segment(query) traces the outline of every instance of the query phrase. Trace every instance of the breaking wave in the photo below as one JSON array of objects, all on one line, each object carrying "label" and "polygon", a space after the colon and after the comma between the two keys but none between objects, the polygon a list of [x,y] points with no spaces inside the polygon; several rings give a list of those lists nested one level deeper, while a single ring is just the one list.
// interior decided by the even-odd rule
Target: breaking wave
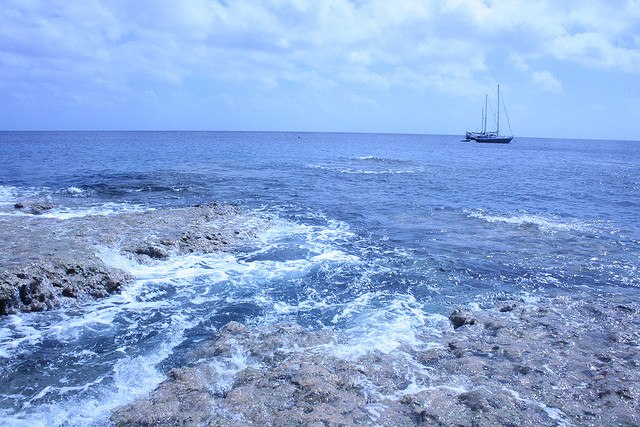
[{"label": "breaking wave", "polygon": [[466,211],[469,217],[480,219],[489,223],[501,223],[524,227],[534,227],[544,232],[554,233],[555,232],[586,232],[591,233],[610,228],[607,222],[599,220],[586,220],[570,218],[565,218],[554,215],[546,214],[533,214],[526,212],[521,212],[513,214],[498,214],[485,212],[484,210]]},{"label": "breaking wave", "polygon": [[375,175],[382,175],[405,174],[414,174],[420,171],[409,169],[384,169],[376,170],[370,169],[354,168],[334,166],[311,165],[308,167],[312,168],[345,174],[352,174]]}]

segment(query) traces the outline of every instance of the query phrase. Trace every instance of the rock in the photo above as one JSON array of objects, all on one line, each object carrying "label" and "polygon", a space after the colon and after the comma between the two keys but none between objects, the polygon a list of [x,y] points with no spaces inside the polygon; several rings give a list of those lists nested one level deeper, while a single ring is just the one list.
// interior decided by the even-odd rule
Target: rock
[{"label": "rock", "polygon": [[31,263],[10,271],[3,271],[0,275],[0,314],[4,315],[22,312],[33,312],[47,310],[107,296],[116,292],[127,283],[131,281],[133,277],[118,269],[108,268],[98,260],[91,260],[82,265],[75,265],[71,267],[63,263],[55,262],[49,262]]},{"label": "rock", "polygon": [[165,259],[169,257],[169,252],[165,249],[159,246],[152,244],[147,245],[149,246],[144,246],[133,250],[134,253],[138,255],[145,255],[153,259],[159,260],[160,259]]},{"label": "rock", "polygon": [[634,313],[635,311],[634,309],[621,304],[616,306],[617,309],[623,311],[630,313]]},{"label": "rock", "polygon": [[[113,412],[112,421],[119,425],[369,425],[413,426],[418,425],[502,425],[545,426],[572,425],[640,425],[640,372],[637,361],[640,357],[640,302],[624,302],[628,310],[620,310],[618,301],[584,301],[560,298],[532,305],[520,303],[512,310],[503,312],[498,308],[456,310],[468,326],[472,318],[476,327],[442,327],[438,337],[429,326],[422,332],[427,346],[402,346],[388,353],[372,351],[354,360],[344,360],[331,351],[349,343],[349,337],[332,330],[311,331],[292,323],[250,328],[235,322],[227,324],[213,338],[190,353],[185,366],[170,371],[165,382],[149,395]],[[608,334],[616,334],[617,340],[604,339]],[[193,399],[193,409],[183,402]]]},{"label": "rock", "polygon": [[[264,223],[240,213],[232,207],[214,204],[193,207],[104,216],[91,216],[61,220],[56,218],[15,216],[4,216],[0,234],[0,314],[46,310],[65,306],[76,305],[88,300],[105,297],[118,291],[134,278],[120,270],[106,266],[95,253],[98,245],[118,249],[143,263],[157,262],[174,254],[197,253],[232,250],[238,245],[250,242],[256,232]],[[53,207],[50,203],[17,203],[14,207],[36,214]]]},{"label": "rock", "polygon": [[[189,362],[185,367],[170,371],[166,380],[151,394],[113,412],[111,419],[116,425],[175,425],[187,422],[194,425],[275,425],[361,425],[369,423],[376,418],[367,409],[367,405],[386,400],[382,407],[388,407],[377,415],[378,421],[391,420],[384,425],[413,425],[411,409],[396,402],[369,395],[365,392],[368,383],[381,373],[380,366],[372,365],[366,367],[343,360],[324,351],[329,343],[344,340],[338,333],[330,331],[308,331],[295,324],[280,324],[267,327],[250,329],[233,322],[220,330],[210,342],[206,343],[188,356]],[[238,354],[246,355],[243,364],[237,365]],[[194,406],[181,404],[191,399],[195,402]],[[386,371],[389,376],[394,375],[392,369]],[[224,367],[221,371],[213,366]]]},{"label": "rock", "polygon": [[503,313],[512,311],[516,308],[516,304],[508,304],[503,306],[498,310]]},{"label": "rock", "polygon": [[465,325],[474,325],[477,319],[474,319],[470,310],[460,308],[456,308],[453,312],[449,317],[449,318],[455,330]]},{"label": "rock", "polygon": [[55,207],[52,203],[48,202],[19,202],[14,205],[14,208],[21,210],[34,215],[40,215],[46,211],[53,209]]}]

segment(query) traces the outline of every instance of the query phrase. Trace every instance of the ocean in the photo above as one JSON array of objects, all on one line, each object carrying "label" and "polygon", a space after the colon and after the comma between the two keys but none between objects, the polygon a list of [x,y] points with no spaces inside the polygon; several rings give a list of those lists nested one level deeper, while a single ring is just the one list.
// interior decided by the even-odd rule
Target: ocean
[{"label": "ocean", "polygon": [[[614,297],[640,303],[640,142],[518,138],[510,144],[479,144],[461,141],[461,136],[432,135],[268,132],[0,132],[0,228],[25,215],[12,207],[20,201],[43,200],[54,206],[41,215],[60,219],[184,207],[215,202],[232,205],[244,213],[268,220],[270,225],[259,233],[260,245],[236,252],[178,256],[146,266],[121,255],[116,248],[99,248],[100,257],[137,278],[119,294],[78,307],[0,317],[0,423],[11,425],[107,425],[112,410],[152,391],[171,369],[183,365],[185,356],[231,320],[259,329],[287,320],[310,330],[330,329],[348,335],[350,346],[335,346],[335,354],[389,353],[402,346],[424,345],[424,331],[446,328],[447,317],[456,307],[489,307],[509,298],[525,301],[595,300]],[[444,379],[459,388],[459,376]]]}]

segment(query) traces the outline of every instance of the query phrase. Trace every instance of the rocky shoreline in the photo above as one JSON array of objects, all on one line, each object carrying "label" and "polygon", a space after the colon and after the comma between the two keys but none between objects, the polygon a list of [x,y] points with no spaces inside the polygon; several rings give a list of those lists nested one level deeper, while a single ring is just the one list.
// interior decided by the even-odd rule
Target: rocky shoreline
[{"label": "rocky shoreline", "polygon": [[329,330],[311,331],[294,324],[282,324],[252,328],[231,322],[216,333],[212,339],[191,353],[187,365],[169,372],[167,378],[151,394],[113,412],[111,419],[117,426],[144,425],[284,426],[303,425],[381,425],[385,426],[448,425],[470,426],[487,425],[552,426],[575,425],[640,425],[640,305],[635,302],[604,299],[596,301],[557,298],[532,302],[521,300],[507,301],[493,308],[458,309],[449,317],[450,323],[436,332],[424,329],[424,346],[406,346],[386,354],[375,351],[354,360],[339,357],[332,349],[349,343],[349,337],[341,332]]},{"label": "rocky shoreline", "polygon": [[44,217],[39,215],[53,208],[50,204],[18,203],[13,208],[28,215],[4,215],[0,224],[0,315],[22,312],[32,312],[79,304],[116,293],[134,278],[124,271],[105,264],[96,254],[100,247],[114,247],[142,263],[187,253],[206,253],[231,250],[253,238],[260,222],[241,213],[233,207],[215,204],[103,216],[89,216],[65,219]]},{"label": "rocky shoreline", "polygon": [[[153,392],[113,411],[110,420],[118,426],[216,425],[220,426],[363,425],[404,426],[427,425],[504,425],[539,426],[590,425],[640,426],[640,302],[617,295],[601,295],[597,298],[563,297],[505,300],[493,306],[457,308],[442,324],[417,330],[417,339],[385,353],[376,350],[355,352],[349,357],[337,350],[355,345],[349,330],[312,330],[290,323],[249,327],[233,322],[212,333],[212,338],[186,356],[186,364],[167,373],[167,378]],[[141,263],[153,263],[175,255],[235,250],[254,243],[255,235],[266,223],[230,207],[216,204],[136,213],[63,219],[42,216],[53,206],[22,203],[13,207],[23,214],[0,217],[0,314],[38,311],[80,304],[116,293],[134,278],[124,271],[106,264],[97,254],[100,248],[113,248]]]}]

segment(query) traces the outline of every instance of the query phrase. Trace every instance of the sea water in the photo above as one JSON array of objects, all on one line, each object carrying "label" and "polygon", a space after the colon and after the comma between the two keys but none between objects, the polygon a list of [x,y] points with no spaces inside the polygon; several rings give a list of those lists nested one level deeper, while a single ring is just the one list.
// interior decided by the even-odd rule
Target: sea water
[{"label": "sea water", "polygon": [[[0,227],[7,227],[20,212],[12,207],[17,201],[44,200],[55,206],[42,215],[60,219],[187,206],[215,202],[232,204],[247,213],[270,221],[255,245],[236,252],[179,256],[145,266],[108,247],[95,248],[106,264],[124,269],[137,279],[119,294],[81,307],[7,316],[0,320],[0,422],[10,425],[104,425],[113,409],[153,390],[171,368],[180,366],[185,355],[231,320],[257,327],[290,320],[312,329],[331,328],[349,335],[350,341],[331,350],[347,360],[374,350],[388,354],[403,345],[429,346],[418,334],[431,327],[436,332],[456,306],[489,304],[506,296],[560,298],[564,295],[589,299],[605,293],[640,301],[640,142],[518,138],[509,145],[460,142],[460,136],[268,132],[0,132]],[[227,368],[231,375],[245,365],[240,356]],[[421,383],[413,381],[407,388],[419,388]]]}]

